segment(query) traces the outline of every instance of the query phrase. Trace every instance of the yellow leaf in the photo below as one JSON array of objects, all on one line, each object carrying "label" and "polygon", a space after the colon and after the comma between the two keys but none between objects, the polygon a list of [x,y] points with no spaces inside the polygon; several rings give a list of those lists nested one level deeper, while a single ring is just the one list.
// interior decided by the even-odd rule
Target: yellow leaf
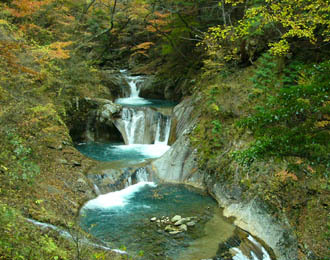
[{"label": "yellow leaf", "polygon": [[214,103],[212,103],[211,106],[212,109],[216,111],[219,111],[219,109],[218,105],[217,105]]}]

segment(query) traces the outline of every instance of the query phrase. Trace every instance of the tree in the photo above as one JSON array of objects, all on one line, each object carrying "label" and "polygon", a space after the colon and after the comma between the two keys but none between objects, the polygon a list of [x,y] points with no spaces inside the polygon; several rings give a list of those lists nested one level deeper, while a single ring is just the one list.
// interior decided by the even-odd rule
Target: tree
[{"label": "tree", "polygon": [[[272,54],[282,56],[287,54],[293,51],[297,48],[313,46],[317,48],[327,45],[330,39],[330,30],[329,3],[325,0],[309,1],[293,0],[277,1],[273,0],[261,1],[229,0],[225,0],[219,3],[223,9],[224,17],[228,17],[229,23],[224,19],[223,23],[210,28],[208,33],[204,40],[205,46],[209,49],[210,53],[217,51],[221,52],[222,59],[226,61],[233,60],[244,62],[247,60],[253,61],[255,55],[269,49]],[[232,10],[234,9],[241,10],[233,13],[233,17],[225,10]]]}]

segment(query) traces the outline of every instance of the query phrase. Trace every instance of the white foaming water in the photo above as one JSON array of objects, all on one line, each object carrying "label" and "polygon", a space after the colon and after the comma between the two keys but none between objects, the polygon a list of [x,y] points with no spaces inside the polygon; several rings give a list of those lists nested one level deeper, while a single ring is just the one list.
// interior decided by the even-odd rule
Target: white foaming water
[{"label": "white foaming water", "polygon": [[139,83],[143,82],[143,78],[140,76],[127,76],[129,86],[130,86],[131,91],[130,98],[134,98],[139,97],[140,88],[138,86]]},{"label": "white foaming water", "polygon": [[[146,121],[146,115],[144,111],[135,109],[132,107],[124,107],[122,114],[122,119],[124,123],[125,130],[127,138],[127,143],[129,144],[144,143],[143,138],[145,129]],[[139,97],[140,89],[139,85],[143,83],[144,78],[140,76],[128,76],[125,69],[120,72],[123,73],[130,87],[130,96],[125,98],[120,98],[116,100],[117,104],[132,106],[143,106],[153,104],[149,100]],[[171,123],[171,117],[159,114],[157,121],[157,128],[154,134],[155,138],[154,143],[157,144],[163,144],[167,145],[170,133]]]},{"label": "white foaming water", "polygon": [[[56,231],[63,237],[71,240],[74,238],[74,234],[71,234],[67,231],[63,229],[47,223],[43,223],[32,219],[27,218],[26,220],[31,223],[35,225],[40,227],[42,229],[51,229]],[[83,237],[80,239],[80,243],[85,244],[90,246],[108,251],[117,252],[115,253],[123,254],[127,255],[128,254],[124,251],[117,249],[112,249],[108,247],[98,244],[92,242],[87,239],[88,238]]]},{"label": "white foaming water", "polygon": [[101,193],[101,192],[96,184],[94,184],[94,190],[97,195],[100,195]]},{"label": "white foaming water", "polygon": [[145,116],[143,111],[136,110],[131,108],[123,108],[122,116],[123,122],[124,120],[125,131],[127,136],[128,142],[128,144],[133,144],[135,143],[138,136],[137,135],[137,131],[144,131],[145,123]]},{"label": "white foaming water", "polygon": [[157,126],[155,140],[155,144],[162,144],[167,145],[169,139],[171,127],[171,118],[168,116],[167,115],[164,121],[163,118],[164,116],[159,115]]},{"label": "white foaming water", "polygon": [[122,105],[129,105],[138,106],[149,105],[153,103],[151,102],[146,99],[139,97],[129,97],[127,98],[120,98],[116,99],[115,103]]},{"label": "white foaming water", "polygon": [[84,207],[85,208],[91,208],[89,209],[98,208],[104,208],[119,207],[123,207],[127,204],[129,199],[137,192],[147,185],[154,187],[156,186],[156,184],[152,182],[139,182],[139,183],[129,186],[126,188],[122,190],[109,193],[102,195],[100,195],[96,198],[87,202]]},{"label": "white foaming water", "polygon": [[145,168],[139,168],[136,173],[137,182],[140,183],[138,182],[148,181],[148,173]]},{"label": "white foaming water", "polygon": [[262,259],[258,258],[252,251],[251,254],[252,258],[250,258],[243,254],[241,250],[238,248],[233,248],[233,250],[237,253],[235,254],[237,255],[233,256],[233,260],[271,260],[271,259],[268,253],[263,246],[259,243],[250,235],[248,237],[249,240],[259,248],[260,248],[263,254],[263,258]]},{"label": "white foaming water", "polygon": [[141,151],[144,155],[149,157],[150,158],[155,158],[160,157],[166,152],[170,149],[170,146],[163,144],[156,144],[152,145],[141,145]]},{"label": "white foaming water", "polygon": [[[135,105],[139,106],[151,104],[151,102],[146,99],[139,97],[140,89],[140,87],[138,85],[142,83],[144,79],[140,76],[129,76],[125,75],[126,80],[130,87],[130,96],[125,98],[118,98],[116,101],[117,104],[126,105]],[[126,72],[126,70],[122,70],[121,73],[125,74]]]}]

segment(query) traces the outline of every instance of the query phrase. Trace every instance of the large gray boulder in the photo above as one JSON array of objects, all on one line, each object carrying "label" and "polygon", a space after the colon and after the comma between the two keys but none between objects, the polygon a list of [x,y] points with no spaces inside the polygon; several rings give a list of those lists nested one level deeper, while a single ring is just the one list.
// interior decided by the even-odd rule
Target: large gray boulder
[{"label": "large gray boulder", "polygon": [[108,87],[110,91],[114,98],[129,96],[130,94],[130,88],[128,83],[125,78],[125,77],[122,73],[117,70],[103,70],[101,74],[102,84],[107,87]]},{"label": "large gray boulder", "polygon": [[165,99],[165,98],[164,94],[165,90],[164,86],[163,86],[156,81],[156,77],[154,76],[148,76],[140,87],[140,91],[139,96],[148,99]]}]

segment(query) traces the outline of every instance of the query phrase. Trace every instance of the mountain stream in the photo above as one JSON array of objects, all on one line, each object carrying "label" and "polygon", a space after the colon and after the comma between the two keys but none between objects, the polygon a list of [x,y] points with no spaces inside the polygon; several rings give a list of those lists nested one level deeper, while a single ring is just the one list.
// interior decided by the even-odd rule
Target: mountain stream
[{"label": "mountain stream", "polygon": [[[222,212],[215,201],[203,191],[183,185],[175,184],[161,184],[148,181],[148,173],[142,169],[138,175],[138,181],[134,184],[128,180],[126,188],[105,194],[101,194],[96,198],[86,203],[81,210],[80,221],[82,228],[111,246],[125,250],[134,258],[141,259],[149,259],[198,260],[202,259],[265,260],[273,259],[259,241],[247,233],[233,225],[229,220],[222,216]],[[139,97],[139,88],[145,79],[141,76],[131,76],[125,71],[121,71],[130,86],[130,97],[117,99],[116,103],[121,104],[123,108],[121,118],[124,124],[125,133],[127,138],[125,144],[105,143],[97,143],[93,142],[80,144],[76,146],[79,151],[85,155],[99,161],[114,162],[121,161],[123,165],[130,165],[161,157],[170,147],[168,143],[171,127],[171,116],[160,113],[154,113],[148,121],[145,108],[174,107],[173,103],[160,100],[149,100]],[[149,131],[148,136],[149,143],[144,143],[146,135],[145,131]]]}]

